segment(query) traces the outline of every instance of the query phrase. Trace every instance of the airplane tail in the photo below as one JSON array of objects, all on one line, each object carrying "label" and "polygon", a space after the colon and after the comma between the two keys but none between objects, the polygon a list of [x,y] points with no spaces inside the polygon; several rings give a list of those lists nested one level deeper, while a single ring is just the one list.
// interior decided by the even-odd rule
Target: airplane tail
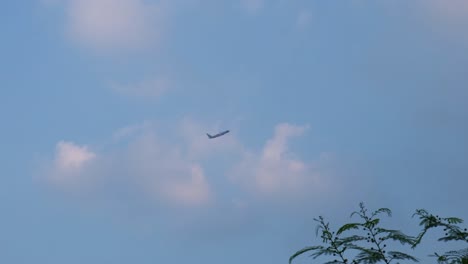
[{"label": "airplane tail", "polygon": [[209,139],[210,137],[210,139],[214,137],[212,136],[211,135],[207,133],[206,135],[207,135]]}]

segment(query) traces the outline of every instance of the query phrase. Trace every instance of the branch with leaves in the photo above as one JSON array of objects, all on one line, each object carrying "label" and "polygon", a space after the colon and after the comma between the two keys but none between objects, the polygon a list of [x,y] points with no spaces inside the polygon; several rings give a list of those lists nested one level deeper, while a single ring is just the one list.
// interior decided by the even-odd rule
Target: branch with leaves
[{"label": "branch with leaves", "polygon": [[[398,230],[384,228],[379,226],[381,219],[376,217],[385,212],[390,218],[391,214],[391,210],[387,208],[382,208],[374,212],[369,215],[363,203],[360,203],[360,210],[351,214],[351,218],[355,215],[360,216],[361,222],[349,223],[341,226],[336,233],[330,230],[329,223],[325,223],[323,217],[319,217],[319,219],[315,219],[319,224],[317,231],[322,230],[321,236],[324,242],[328,246],[315,246],[307,247],[297,252],[289,258],[290,263],[297,257],[307,252],[312,252],[312,256],[316,258],[322,255],[333,255],[335,259],[325,263],[359,263],[370,264],[382,262],[388,264],[392,263],[395,260],[410,260],[415,262],[419,261],[414,257],[405,253],[397,251],[388,250],[386,240],[392,240],[397,241],[403,244],[413,244],[414,238],[407,235]],[[367,233],[367,235],[361,235],[355,234],[346,236],[342,236],[353,230],[357,230]],[[351,261],[345,256],[345,252],[350,252],[353,251],[355,255]]]},{"label": "branch with leaves", "polygon": [[[463,223],[463,220],[459,218],[453,217],[442,218],[437,215],[430,214],[426,210],[422,209],[418,209],[413,216],[418,216],[420,220],[419,226],[423,226],[423,230],[417,236],[414,245],[413,243],[413,248],[420,244],[424,236],[430,229],[440,227],[444,228],[445,235],[437,240],[439,241],[460,241],[468,243],[468,232],[467,227],[463,229],[457,225]],[[433,253],[435,254],[430,256],[436,257],[439,264],[468,264],[468,248],[464,248],[462,249],[449,251],[443,254]]]},{"label": "branch with leaves", "polygon": [[[400,261],[406,261],[419,262],[417,258],[409,254],[394,250],[389,250],[387,246],[389,241],[398,242],[402,245],[410,246],[413,250],[420,242],[429,229],[437,227],[443,227],[446,235],[438,240],[441,241],[463,241],[468,242],[468,234],[466,228],[462,230],[458,225],[464,221],[456,217],[443,218],[433,215],[422,209],[416,210],[415,215],[419,216],[423,230],[416,236],[409,236],[398,230],[385,228],[381,226],[380,215],[385,214],[389,217],[393,216],[391,210],[387,208],[381,208],[373,212],[369,213],[362,202],[360,204],[360,210],[352,213],[351,216],[357,215],[361,221],[346,224],[340,227],[336,232],[332,231],[328,222],[326,222],[322,216],[314,220],[318,222],[316,234],[321,236],[324,245],[306,247],[298,251],[290,257],[289,262],[291,264],[295,258],[306,253],[311,253],[311,257],[315,259],[321,256],[331,256],[333,259],[323,263],[325,264],[338,263],[369,264],[384,263],[388,264]],[[434,253],[439,264],[468,264],[468,248],[459,250],[447,252],[441,255]]]}]

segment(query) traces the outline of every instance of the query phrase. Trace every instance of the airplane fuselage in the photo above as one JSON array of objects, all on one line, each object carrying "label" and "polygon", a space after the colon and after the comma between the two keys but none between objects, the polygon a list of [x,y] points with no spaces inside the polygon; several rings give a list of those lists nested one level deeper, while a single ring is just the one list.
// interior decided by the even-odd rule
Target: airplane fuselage
[{"label": "airplane fuselage", "polygon": [[214,135],[207,134],[207,136],[211,139],[219,137],[228,133],[229,132],[231,131],[227,130],[225,131],[224,131]]}]

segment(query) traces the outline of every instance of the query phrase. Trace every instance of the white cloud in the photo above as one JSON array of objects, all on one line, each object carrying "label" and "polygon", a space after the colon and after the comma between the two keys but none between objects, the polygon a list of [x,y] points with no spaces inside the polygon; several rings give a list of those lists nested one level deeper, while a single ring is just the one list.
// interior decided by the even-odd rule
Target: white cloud
[{"label": "white cloud", "polygon": [[[46,178],[50,183],[63,190],[77,192],[81,187],[84,193],[92,190],[111,194],[115,192],[110,188],[115,188],[117,183],[126,185],[118,188],[130,189],[137,187],[142,198],[153,200],[156,204],[161,203],[176,206],[198,206],[209,205],[213,198],[213,193],[201,165],[188,157],[187,152],[182,151],[179,145],[169,143],[156,134],[154,125],[147,121],[142,124],[133,125],[117,130],[112,137],[114,142],[124,139],[130,139],[128,144],[121,149],[117,148],[106,153],[101,153],[99,160],[97,154],[89,150],[87,146],[80,146],[70,142],[61,141],[57,143],[55,156],[48,169]],[[92,184],[97,184],[99,188],[90,188]]]},{"label": "white cloud", "polygon": [[206,180],[204,172],[202,168],[199,164],[195,164],[188,167],[189,171],[187,173],[190,175],[188,179],[178,180],[173,180],[169,181],[161,191],[166,197],[175,202],[184,205],[201,205],[210,202],[211,194],[210,188]]},{"label": "white cloud", "polygon": [[[81,188],[83,182],[100,184],[94,191],[113,193],[116,184],[121,184],[120,189],[137,190],[139,197],[154,203],[179,207],[191,207],[210,206],[218,203],[237,208],[245,208],[252,201],[243,196],[250,194],[267,198],[302,195],[307,194],[311,189],[323,191],[327,180],[315,170],[320,161],[315,164],[303,160],[289,150],[289,143],[292,138],[302,136],[309,126],[298,126],[285,123],[276,126],[273,137],[268,140],[260,152],[250,150],[239,142],[232,132],[216,140],[211,140],[206,137],[207,128],[216,131],[219,127],[204,125],[189,119],[183,119],[175,129],[165,136],[150,122],[128,126],[118,130],[112,137],[114,143],[123,139],[127,139],[121,148],[118,147],[98,155],[86,147],[63,141],[58,143],[52,166],[52,177],[47,178],[59,187],[63,185],[67,191],[73,185],[75,190]],[[218,196],[224,187],[234,191],[232,196]],[[217,181],[210,177],[214,168],[221,169],[220,174],[216,173]],[[227,186],[219,185],[220,176],[225,178]],[[203,167],[209,163],[213,166]]]},{"label": "white cloud", "polygon": [[178,145],[165,143],[152,130],[148,130],[129,145],[124,158],[126,166],[133,176],[133,180],[136,181],[149,197],[151,197],[168,202],[169,204],[185,206],[197,206],[210,204],[213,194],[202,167],[198,162],[190,160]]},{"label": "white cloud", "polygon": [[96,157],[96,154],[90,151],[87,146],[79,146],[71,142],[61,141],[57,143],[56,150],[56,158],[55,163],[56,167],[60,170],[68,171],[73,170],[78,170],[82,168],[85,164]]},{"label": "white cloud", "polygon": [[231,175],[233,180],[240,183],[252,192],[257,194],[270,196],[281,195],[302,195],[305,188],[323,188],[325,181],[321,175],[314,171],[314,167],[298,158],[294,153],[289,152],[288,146],[289,140],[293,137],[298,137],[304,133],[308,126],[297,126],[286,123],[283,123],[276,126],[274,135],[265,145],[260,155],[257,155],[251,152],[245,153],[242,161],[234,170]]},{"label": "white cloud", "polygon": [[69,0],[67,13],[68,23],[68,32],[71,37],[79,43],[87,47],[102,51],[106,51],[144,48],[158,40],[162,32],[164,20],[164,13],[161,5],[158,5],[141,0]]},{"label": "white cloud", "polygon": [[81,146],[69,141],[60,141],[56,144],[55,153],[55,157],[51,165],[48,169],[48,179],[51,183],[68,188],[74,186],[83,186],[84,183],[89,182],[93,180],[88,175],[84,175],[83,172],[86,172],[88,168],[92,167],[93,164],[98,158],[97,154],[93,152],[86,146]]}]

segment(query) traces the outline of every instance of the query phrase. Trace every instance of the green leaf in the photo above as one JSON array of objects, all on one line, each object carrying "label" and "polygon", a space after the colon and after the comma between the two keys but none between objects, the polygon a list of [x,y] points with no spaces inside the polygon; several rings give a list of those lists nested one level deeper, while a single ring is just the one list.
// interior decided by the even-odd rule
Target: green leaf
[{"label": "green leaf", "polygon": [[398,230],[389,229],[377,227],[376,229],[375,227],[375,232],[376,236],[377,234],[386,233],[398,232]]},{"label": "green leaf", "polygon": [[353,229],[358,229],[361,224],[359,223],[349,223],[347,224],[346,224],[339,228],[336,234],[337,235],[339,235],[345,231]]},{"label": "green leaf", "polygon": [[327,248],[329,249],[318,249],[317,251],[310,255],[310,256],[314,258],[314,259],[322,255],[331,255],[336,254],[336,251],[332,249]]},{"label": "green leaf", "polygon": [[463,263],[463,260],[468,260],[468,248],[464,248],[464,249],[449,251],[443,254],[444,255],[439,255],[436,253],[433,255],[430,256],[435,256],[442,260],[446,261],[451,260],[458,263]]},{"label": "green leaf", "polygon": [[371,220],[363,224],[366,228],[371,229],[377,225],[379,224],[380,220],[381,219],[377,218],[372,220]]},{"label": "green leaf", "polygon": [[454,217],[450,217],[448,218],[444,218],[444,220],[445,220],[450,224],[456,224],[463,223],[463,220],[459,218]]},{"label": "green leaf", "polygon": [[390,255],[392,259],[403,260],[410,260],[414,262],[419,262],[419,260],[412,256],[408,254],[396,251],[391,251],[387,254]]},{"label": "green leaf", "polygon": [[386,213],[390,218],[392,215],[392,213],[390,209],[386,208],[381,208],[379,209],[372,214],[372,216],[375,216],[381,213]]},{"label": "green leaf", "polygon": [[367,240],[367,238],[362,236],[356,235],[351,236],[342,238],[341,237],[339,241],[341,244],[339,245],[344,244],[348,244],[354,242],[362,241],[363,240]]},{"label": "green leaf", "polygon": [[379,251],[362,247],[357,247],[355,248],[361,251],[360,253],[356,255],[355,260],[359,263],[370,264],[374,264],[384,260],[385,256],[381,253]]},{"label": "green leaf", "polygon": [[289,263],[291,263],[293,259],[307,252],[317,250],[322,250],[325,248],[322,246],[309,246],[311,247],[306,247],[298,251],[292,255],[289,259]]},{"label": "green leaf", "polygon": [[409,236],[405,234],[400,231],[396,230],[389,230],[388,235],[385,236],[384,239],[391,239],[395,241],[397,241],[404,245],[404,244],[408,244],[412,245],[415,244],[416,240],[416,238]]},{"label": "green leaf", "polygon": [[340,264],[345,263],[339,260],[331,260],[333,261],[328,261],[323,264]]}]

